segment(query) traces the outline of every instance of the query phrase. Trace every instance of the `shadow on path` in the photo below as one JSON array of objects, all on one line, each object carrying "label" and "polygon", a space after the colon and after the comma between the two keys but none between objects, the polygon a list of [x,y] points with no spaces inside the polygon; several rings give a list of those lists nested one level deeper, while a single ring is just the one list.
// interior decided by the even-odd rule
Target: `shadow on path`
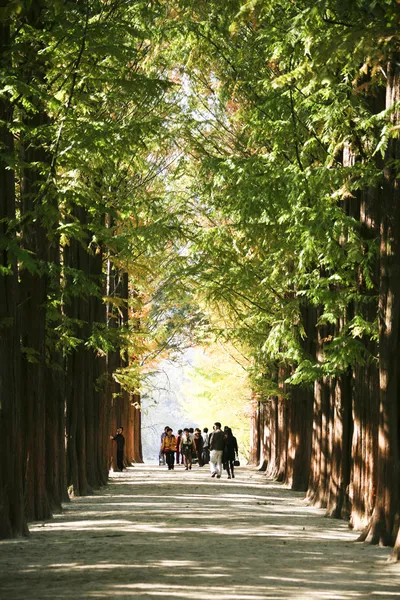
[{"label": "shadow on path", "polygon": [[206,468],[186,472],[180,467],[171,473],[159,467],[140,466],[112,475],[109,486],[93,496],[75,499],[50,522],[32,524],[30,539],[0,542],[0,597],[16,600],[63,599],[143,599],[168,597],[172,600],[264,600],[281,599],[308,600],[377,598],[386,600],[400,598],[400,566],[385,564],[391,550],[353,543],[357,535],[349,530],[344,522],[324,518],[323,511],[307,506],[301,493],[292,492],[279,484],[267,482],[262,475],[249,468],[240,468],[236,480],[212,480]]}]

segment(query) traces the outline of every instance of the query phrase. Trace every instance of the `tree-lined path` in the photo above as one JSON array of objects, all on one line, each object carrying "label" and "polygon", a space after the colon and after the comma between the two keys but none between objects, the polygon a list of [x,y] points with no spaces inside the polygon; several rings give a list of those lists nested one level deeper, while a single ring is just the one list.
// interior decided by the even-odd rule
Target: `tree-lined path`
[{"label": "tree-lined path", "polygon": [[53,520],[31,526],[30,538],[0,542],[0,588],[3,596],[19,600],[87,598],[145,598],[249,600],[292,599],[299,600],[389,598],[400,598],[400,565],[385,563],[391,549],[354,543],[356,536],[342,521],[324,518],[322,511],[307,505],[303,499],[304,494],[291,491],[279,484],[269,482],[254,469],[241,468],[235,481],[210,479],[208,471],[195,469],[188,474],[178,467],[172,474],[158,467],[141,465],[113,476],[109,486],[92,496],[76,498]]},{"label": "tree-lined path", "polygon": [[[400,559],[400,4],[389,0],[206,0],[3,0],[0,4],[0,460],[0,539],[21,539],[33,523],[49,521],[73,495],[80,498],[57,525],[87,506],[96,512],[111,469],[117,468],[112,432],[124,428],[126,466],[142,463],[142,418],[157,402],[158,378],[166,361],[179,365],[179,377],[196,407],[191,415],[182,397],[183,418],[157,413],[155,453],[163,426],[210,425],[215,418],[234,429],[243,458],[264,470],[266,477],[306,496],[310,505],[350,524],[365,543],[392,548],[392,560]],[[138,560],[124,545],[142,536],[126,529],[123,523],[105,527],[99,522],[71,544],[80,560],[91,543],[96,562],[105,551],[104,564]],[[280,539],[266,534],[263,511],[280,503],[253,506],[261,515],[259,536],[221,536],[221,560],[241,556],[254,546],[261,576],[270,578],[268,544]],[[69,549],[60,568],[26,572],[27,584],[38,572],[53,595],[53,578],[67,573],[104,590],[134,576],[106,569],[107,583],[102,584],[101,571],[76,568]],[[45,526],[28,543],[16,541],[16,548],[34,548],[36,539],[71,538],[69,529]],[[167,526],[160,528],[173,560],[187,560]],[[286,548],[303,539],[296,522],[278,563],[280,568],[294,557]],[[210,510],[217,524],[219,503],[237,518],[236,501],[218,496]],[[174,527],[193,521],[193,509],[171,510]],[[209,580],[230,584],[243,574],[222,565],[221,577]],[[183,365],[193,349],[205,355],[192,363],[189,383]],[[60,560],[63,544],[48,545],[51,563]],[[290,564],[281,572],[294,590],[297,576]],[[166,566],[166,573],[192,573],[192,562],[186,567]],[[191,537],[206,544],[208,562],[212,537],[203,533]],[[165,474],[149,491],[163,498]],[[294,565],[310,545],[307,528]],[[368,580],[352,561],[347,563],[356,578]],[[130,489],[147,473],[136,468]],[[192,557],[200,569],[203,559],[197,546]],[[127,511],[136,524],[140,512],[135,506]],[[164,559],[163,543],[151,555]],[[331,545],[336,569],[335,539],[325,538]],[[123,489],[118,479],[107,494]],[[233,551],[223,547],[228,540],[237,545]],[[153,539],[143,523],[146,544]],[[40,544],[39,561],[47,557]],[[339,571],[334,581],[347,581]]]}]

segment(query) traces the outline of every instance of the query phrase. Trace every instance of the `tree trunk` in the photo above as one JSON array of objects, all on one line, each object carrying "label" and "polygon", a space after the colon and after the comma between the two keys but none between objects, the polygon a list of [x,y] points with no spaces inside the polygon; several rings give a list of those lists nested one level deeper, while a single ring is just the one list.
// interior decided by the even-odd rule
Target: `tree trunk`
[{"label": "tree trunk", "polygon": [[337,518],[347,518],[350,513],[349,486],[350,480],[352,423],[351,414],[352,384],[352,374],[349,369],[349,372],[338,376],[333,383],[332,388],[332,418],[331,441],[331,461],[327,509],[327,515]]},{"label": "tree trunk", "polygon": [[[68,277],[67,282],[67,292],[70,287],[72,296],[65,299],[65,312],[72,321],[81,325],[75,336],[81,340],[79,347],[67,358],[67,379],[68,383],[67,394],[67,472],[68,484],[73,487],[74,495],[87,495],[89,491],[86,466],[86,420],[85,415],[86,381],[88,368],[87,363],[88,352],[84,346],[88,333],[88,299],[80,289],[78,296],[74,292]],[[71,269],[81,271],[84,277],[88,277],[88,259],[86,249],[80,241],[72,239],[69,246],[65,248],[64,263]],[[74,207],[74,217],[86,229],[87,218],[85,209],[81,207]]]},{"label": "tree trunk", "polygon": [[[46,465],[45,469],[46,475],[46,485],[47,495],[51,509],[55,511],[60,511],[62,503],[70,500],[67,492],[65,442],[65,412],[64,373],[53,364],[45,370],[46,388]],[[61,354],[58,352],[53,354],[52,358],[61,368],[62,362]]]},{"label": "tree trunk", "polygon": [[[21,171],[21,215],[24,217],[21,244],[26,251],[32,254],[36,262],[34,271],[23,268],[20,275],[21,287],[21,337],[24,350],[23,365],[22,391],[24,408],[24,424],[23,428],[25,475],[25,507],[28,520],[42,520],[51,517],[50,503],[47,496],[45,468],[46,462],[46,386],[45,382],[46,344],[46,313],[48,282],[46,271],[49,257],[48,252],[47,232],[43,225],[45,206],[43,202],[43,178],[36,165],[48,163],[48,157],[40,142],[32,139],[26,133],[21,139],[21,156],[24,166]],[[31,131],[46,124],[49,120],[39,106],[37,113],[25,119],[25,126]]]},{"label": "tree trunk", "polygon": [[140,398],[140,394],[133,394],[133,404],[132,408],[133,412],[133,462],[138,463],[143,463],[142,443],[141,432],[141,417]]},{"label": "tree trunk", "polygon": [[260,464],[265,470],[265,475],[269,478],[276,479],[279,469],[278,442],[278,432],[279,428],[278,421],[278,397],[270,397],[266,402],[262,402],[260,408],[261,436],[261,449]]},{"label": "tree trunk", "polygon": [[[107,393],[110,405],[110,425],[111,431],[115,434],[116,428],[121,425],[123,427],[121,420],[121,389],[120,385],[115,379],[114,374],[121,365],[120,349],[117,347],[107,353],[107,379],[108,377]],[[107,296],[110,298],[119,297],[120,275],[113,262],[109,259],[107,265]],[[118,312],[112,303],[113,302],[109,302],[107,308],[107,325],[109,329],[117,329],[120,324],[120,318]],[[114,471],[117,469],[115,441],[110,443],[110,466]],[[109,226],[111,227],[113,223],[110,219]],[[125,436],[127,431],[124,431]]]},{"label": "tree trunk", "polygon": [[[109,416],[107,391],[107,363],[105,354],[95,355],[94,374],[94,382],[96,398],[96,405],[94,415],[94,448],[95,458],[96,478],[97,486],[101,486],[107,483],[109,467],[108,462],[108,454],[110,429],[108,420]],[[98,281],[99,288],[104,296],[106,290],[106,279],[103,273],[103,253],[99,246],[93,260],[93,271]],[[99,327],[106,328],[106,308],[101,297],[97,296],[92,299],[92,308],[93,320]]]},{"label": "tree trunk", "polygon": [[[13,537],[28,533],[24,515],[21,440],[21,392],[20,388],[21,364],[17,311],[18,299],[18,271],[16,255],[12,247],[17,245],[16,233],[11,224],[15,219],[15,174],[6,161],[5,156],[12,156],[14,152],[13,137],[7,126],[12,122],[12,108],[5,95],[0,98],[0,143],[3,153],[0,157],[0,233],[3,243],[0,254],[0,267],[2,271],[0,278],[0,538]],[[10,68],[10,26],[4,22],[0,24],[0,64],[3,70]]]},{"label": "tree trunk", "polygon": [[[86,375],[85,414],[86,429],[85,433],[86,445],[86,470],[88,482],[91,489],[99,487],[107,476],[109,471],[98,473],[99,436],[100,432],[99,425],[103,408],[103,399],[99,379],[102,374],[101,370],[105,365],[94,348],[87,348],[86,353],[86,360],[88,369]],[[96,327],[105,326],[105,311],[101,296],[101,292],[103,288],[102,259],[101,245],[97,245],[94,252],[91,250],[87,252],[88,264],[88,275],[92,284],[96,286],[99,294],[90,294],[87,303],[88,334],[92,333]]]},{"label": "tree trunk", "polygon": [[[313,390],[311,386],[292,386],[288,387],[290,397],[288,407],[287,459],[285,482],[293,489],[307,491],[310,474],[311,452],[313,413]],[[314,307],[305,302],[300,308],[304,330],[306,335],[302,343],[304,353],[310,360],[314,360],[316,349],[316,312]]]},{"label": "tree trunk", "polygon": [[[354,529],[360,529],[366,527],[371,517],[375,502],[377,479],[378,426],[379,420],[379,368],[374,358],[378,356],[378,347],[375,341],[365,338],[363,341],[372,358],[365,364],[356,364],[354,371],[353,402],[352,414],[353,426],[352,453],[352,469],[350,489],[350,497],[352,504],[350,523]],[[372,242],[379,237],[380,191],[376,188],[369,188],[361,193],[360,200],[360,220],[362,227],[362,233],[366,242]],[[360,286],[365,294],[369,293],[371,297],[368,302],[356,308],[366,321],[373,322],[376,318],[378,306],[374,298],[377,293],[379,277],[379,264],[377,264],[376,271],[372,276],[377,288],[368,292],[360,272]],[[383,106],[379,105],[374,112],[382,110]]]},{"label": "tree trunk", "polygon": [[292,386],[290,394],[290,419],[288,437],[288,445],[287,454],[288,456],[286,478],[285,482],[294,490],[306,491],[308,487],[311,455],[313,394],[312,388],[304,387],[296,387]]},{"label": "tree trunk", "polygon": [[253,398],[251,406],[251,413],[250,436],[250,450],[248,462],[249,464],[254,466],[258,464],[260,456],[260,437],[259,433],[260,427],[260,401]]},{"label": "tree trunk", "polygon": [[[330,409],[330,381],[325,376],[315,382],[314,389],[312,451],[310,475],[310,479],[307,496],[311,500],[318,506],[323,507],[327,507],[330,455],[329,441]],[[318,333],[316,355],[317,361],[321,363],[323,360],[323,345],[328,335],[328,328],[320,326],[318,329]]]},{"label": "tree trunk", "polygon": [[286,392],[286,386],[283,381],[287,378],[288,372],[287,368],[279,368],[279,385],[282,390],[282,395],[278,397],[277,442],[277,447],[278,459],[276,477],[277,481],[285,481],[287,470],[287,460],[288,438],[289,417],[290,411],[289,407],[291,400],[285,396]]},{"label": "tree trunk", "polygon": [[[399,391],[399,386],[400,278],[400,188],[396,163],[400,158],[400,140],[396,137],[390,139],[385,156],[382,205],[380,228],[380,278],[379,301],[379,365],[380,397],[378,445],[376,502],[369,529],[364,536],[372,543],[380,543],[384,545],[393,545],[398,534],[399,520]],[[386,105],[388,109],[400,100],[400,77],[399,56],[397,55],[389,62],[386,95]],[[392,112],[391,120],[395,127],[399,124],[399,110]]]}]

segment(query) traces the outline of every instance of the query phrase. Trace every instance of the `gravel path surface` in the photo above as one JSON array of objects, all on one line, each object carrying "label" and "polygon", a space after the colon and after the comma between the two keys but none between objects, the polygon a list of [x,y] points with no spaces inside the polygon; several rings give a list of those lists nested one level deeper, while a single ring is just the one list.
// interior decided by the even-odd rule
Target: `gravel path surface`
[{"label": "gravel path surface", "polygon": [[137,465],[126,472],[111,475],[110,485],[93,496],[73,499],[63,512],[49,522],[32,524],[30,538],[22,540],[0,541],[0,598],[16,600],[69,599],[147,599],[166,598],[172,600],[254,600],[293,599],[297,600],[400,599],[400,565],[385,563],[391,550],[355,543],[357,534],[349,530],[344,522],[325,518],[322,511],[306,505],[302,493],[293,492],[279,484],[268,482],[259,472],[247,467],[238,468],[236,480],[212,479],[206,467],[185,471],[180,467],[169,473],[165,467]]}]

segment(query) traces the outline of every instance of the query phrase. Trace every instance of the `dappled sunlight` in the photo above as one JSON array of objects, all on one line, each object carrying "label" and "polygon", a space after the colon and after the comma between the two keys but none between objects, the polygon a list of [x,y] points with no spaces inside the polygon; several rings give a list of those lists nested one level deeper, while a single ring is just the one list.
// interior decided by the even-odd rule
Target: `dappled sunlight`
[{"label": "dappled sunlight", "polygon": [[215,600],[216,597],[220,600],[258,600],[261,598],[278,598],[278,596],[265,595],[265,589],[261,588],[262,587],[253,589],[253,586],[241,588],[235,586],[234,590],[232,587],[216,585],[208,587],[203,586],[193,589],[191,585],[183,586],[173,585],[169,585],[167,592],[163,587],[156,584],[129,584],[124,586],[120,585],[113,586],[109,593],[108,597],[122,597],[126,596],[133,597],[163,597],[167,596],[173,598],[201,600]]},{"label": "dappled sunlight", "polygon": [[[389,570],[390,578],[381,578],[389,550],[353,543],[357,536],[344,522],[324,518],[324,511],[308,506],[301,493],[293,493],[282,485],[269,483],[263,475],[249,469],[241,469],[240,480],[232,487],[227,480],[211,481],[207,471],[186,472],[177,470],[169,480],[159,467],[136,467],[119,478],[113,477],[109,486],[93,496],[73,499],[52,521],[32,525],[30,539],[5,541],[0,544],[0,568],[7,566],[8,577],[0,576],[2,587],[14,599],[58,598],[62,600],[81,598],[160,598],[185,599],[292,600],[351,599],[371,598],[371,592],[382,598],[396,597],[391,593],[400,588],[400,570]],[[34,596],[31,592],[37,585],[42,594]]]},{"label": "dappled sunlight", "polygon": [[[158,533],[163,535],[195,533],[199,536],[212,534],[221,536],[258,537],[277,537],[281,538],[335,540],[354,539],[354,534],[348,530],[330,529],[318,530],[307,524],[307,529],[302,524],[302,515],[292,515],[290,519],[280,510],[275,513],[273,507],[269,507],[268,513],[269,523],[260,523],[256,521],[253,526],[249,526],[248,521],[242,518],[240,513],[232,512],[232,507],[220,509],[218,505],[209,503],[205,506],[198,508],[194,505],[190,508],[197,512],[182,512],[176,516],[176,509],[164,507],[158,503],[152,502],[146,507],[146,503],[139,503],[141,520],[147,515],[157,518],[157,523],[137,523],[137,506],[133,503],[129,503],[130,511],[120,509],[127,506],[123,503],[115,503],[115,510],[101,511],[79,511],[79,517],[91,516],[91,519],[73,520],[64,520],[67,515],[55,522],[46,523],[45,530],[50,531],[69,529],[76,529],[94,532],[104,530],[120,531],[124,533],[134,532],[139,533]],[[256,507],[242,506],[242,509],[247,508],[247,520],[256,509],[258,517],[265,513]],[[43,525],[32,526],[32,531],[44,531]],[[174,517],[174,526],[164,519],[170,515]],[[210,512],[219,515],[210,521]],[[282,516],[286,517],[284,523],[277,522]],[[115,518],[117,515],[127,517],[123,519]],[[202,497],[200,501],[205,502],[206,497]],[[182,508],[189,509],[188,505]]]},{"label": "dappled sunlight", "polygon": [[[56,522],[55,523],[51,522],[47,523],[46,526],[47,531],[52,530],[73,529],[86,530],[94,528],[100,529],[104,527],[107,528],[119,526],[125,527],[124,526],[130,523],[130,521],[117,520],[113,519],[109,519],[104,521],[100,520],[93,521],[89,520],[76,521]],[[38,528],[32,527],[31,532],[39,530]]]}]

